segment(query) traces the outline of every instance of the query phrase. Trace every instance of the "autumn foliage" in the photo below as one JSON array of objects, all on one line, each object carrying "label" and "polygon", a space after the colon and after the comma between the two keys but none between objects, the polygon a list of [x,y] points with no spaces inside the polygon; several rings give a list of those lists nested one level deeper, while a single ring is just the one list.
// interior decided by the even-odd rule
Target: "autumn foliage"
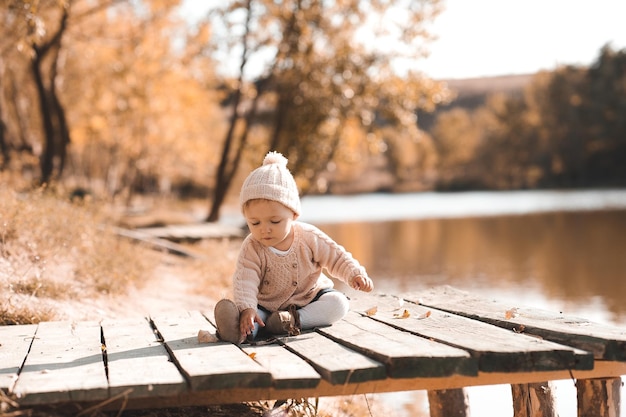
[{"label": "autumn foliage", "polygon": [[[492,95],[481,108],[470,111],[459,107],[444,113],[437,110],[454,99],[454,92],[419,72],[420,60],[426,59],[431,36],[425,28],[443,8],[438,0],[424,2],[368,0],[314,1],[309,2],[258,0],[220,2],[192,22],[181,17],[181,0],[39,0],[11,0],[0,5],[0,169],[38,185],[58,182],[129,203],[134,193],[156,193],[207,198],[208,220],[218,220],[220,209],[233,185],[271,149],[286,154],[303,194],[373,191],[412,191],[430,189],[504,189],[571,186],[622,185],[626,182],[625,159],[625,53],[604,47],[592,68],[565,67],[538,74],[522,95]],[[418,113],[436,113],[434,127],[423,130]]]},{"label": "autumn foliage", "polygon": [[500,94],[489,97],[485,105],[473,111],[457,108],[440,114],[431,132],[438,152],[440,164],[438,187],[444,189],[508,189],[563,188],[606,186],[624,186],[626,182],[626,120],[626,51],[615,51],[605,45],[590,68],[565,66],[550,72],[545,71],[535,75],[529,84],[520,94],[507,96]]}]

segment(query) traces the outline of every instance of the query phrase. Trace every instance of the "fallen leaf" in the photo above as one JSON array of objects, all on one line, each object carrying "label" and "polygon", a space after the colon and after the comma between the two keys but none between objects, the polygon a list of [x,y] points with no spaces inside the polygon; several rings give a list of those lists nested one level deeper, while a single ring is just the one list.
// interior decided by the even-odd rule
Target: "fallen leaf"
[{"label": "fallen leaf", "polygon": [[201,343],[211,343],[218,342],[219,340],[216,335],[206,330],[199,330],[198,335],[198,342]]},{"label": "fallen leaf", "polygon": [[368,316],[372,316],[376,314],[377,312],[377,306],[375,306],[365,311],[365,314]]},{"label": "fallen leaf", "polygon": [[516,308],[511,308],[505,312],[505,319],[508,320],[517,317],[518,313],[518,309]]},{"label": "fallen leaf", "polygon": [[251,352],[247,355],[252,359],[255,359],[256,356],[256,352]]},{"label": "fallen leaf", "polygon": [[417,317],[417,319],[423,319],[427,318],[431,316],[431,312],[430,310]]},{"label": "fallen leaf", "polygon": [[411,314],[410,313],[407,309],[405,309],[402,314],[397,314],[399,313],[394,314],[394,317],[397,318],[404,319],[409,318]]}]

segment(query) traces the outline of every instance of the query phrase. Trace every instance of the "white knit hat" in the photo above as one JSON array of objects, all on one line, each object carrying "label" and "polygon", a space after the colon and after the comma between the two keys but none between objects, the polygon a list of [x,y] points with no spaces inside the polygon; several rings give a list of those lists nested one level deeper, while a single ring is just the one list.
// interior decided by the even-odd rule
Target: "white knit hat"
[{"label": "white knit hat", "polygon": [[301,205],[297,186],[293,176],[287,168],[288,160],[282,154],[272,151],[267,154],[263,161],[263,165],[250,173],[244,182],[240,194],[240,204],[242,208],[247,201],[255,199],[264,199],[279,202],[293,211],[299,216],[301,213]]}]

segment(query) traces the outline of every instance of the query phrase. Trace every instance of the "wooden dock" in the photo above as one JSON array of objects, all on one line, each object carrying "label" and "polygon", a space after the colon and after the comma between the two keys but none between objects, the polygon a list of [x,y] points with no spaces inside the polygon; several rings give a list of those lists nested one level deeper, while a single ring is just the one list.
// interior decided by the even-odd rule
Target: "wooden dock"
[{"label": "wooden dock", "polygon": [[441,287],[399,298],[393,296],[360,294],[351,301],[351,310],[345,319],[333,325],[293,337],[278,338],[272,342],[238,346],[225,342],[202,343],[198,341],[199,329],[215,333],[213,313],[193,311],[175,315],[131,318],[98,322],[43,322],[36,325],[0,326],[0,400],[18,409],[53,405],[82,408],[96,406],[106,409],[128,409],[236,403],[247,401],[316,397],[414,390],[428,390],[432,416],[441,415],[433,410],[436,395],[478,385],[511,384],[515,391],[539,383],[563,379],[577,380],[579,415],[619,416],[621,376],[626,374],[626,329],[602,325],[556,313],[480,299],[449,287]]}]

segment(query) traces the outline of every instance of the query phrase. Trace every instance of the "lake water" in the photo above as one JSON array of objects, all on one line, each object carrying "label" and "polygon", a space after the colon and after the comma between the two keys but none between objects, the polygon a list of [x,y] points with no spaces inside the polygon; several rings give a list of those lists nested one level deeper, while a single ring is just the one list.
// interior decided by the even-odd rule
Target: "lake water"
[{"label": "lake water", "polygon": [[[376,290],[400,295],[438,285],[448,285],[507,302],[513,307],[523,305],[558,311],[604,323],[626,325],[626,190],[585,190],[568,192],[556,191],[404,194],[400,195],[378,194],[343,197],[303,197],[303,221],[314,223],[345,247],[364,265],[375,282]],[[469,388],[472,416],[512,415],[509,386]],[[576,416],[575,388],[572,381],[558,381],[557,396],[560,417]],[[424,415],[428,415],[424,392],[391,395],[400,415],[416,415],[418,404],[422,405]],[[401,414],[406,404],[412,404],[412,411]],[[502,404],[495,403],[493,398],[503,398]]]}]

